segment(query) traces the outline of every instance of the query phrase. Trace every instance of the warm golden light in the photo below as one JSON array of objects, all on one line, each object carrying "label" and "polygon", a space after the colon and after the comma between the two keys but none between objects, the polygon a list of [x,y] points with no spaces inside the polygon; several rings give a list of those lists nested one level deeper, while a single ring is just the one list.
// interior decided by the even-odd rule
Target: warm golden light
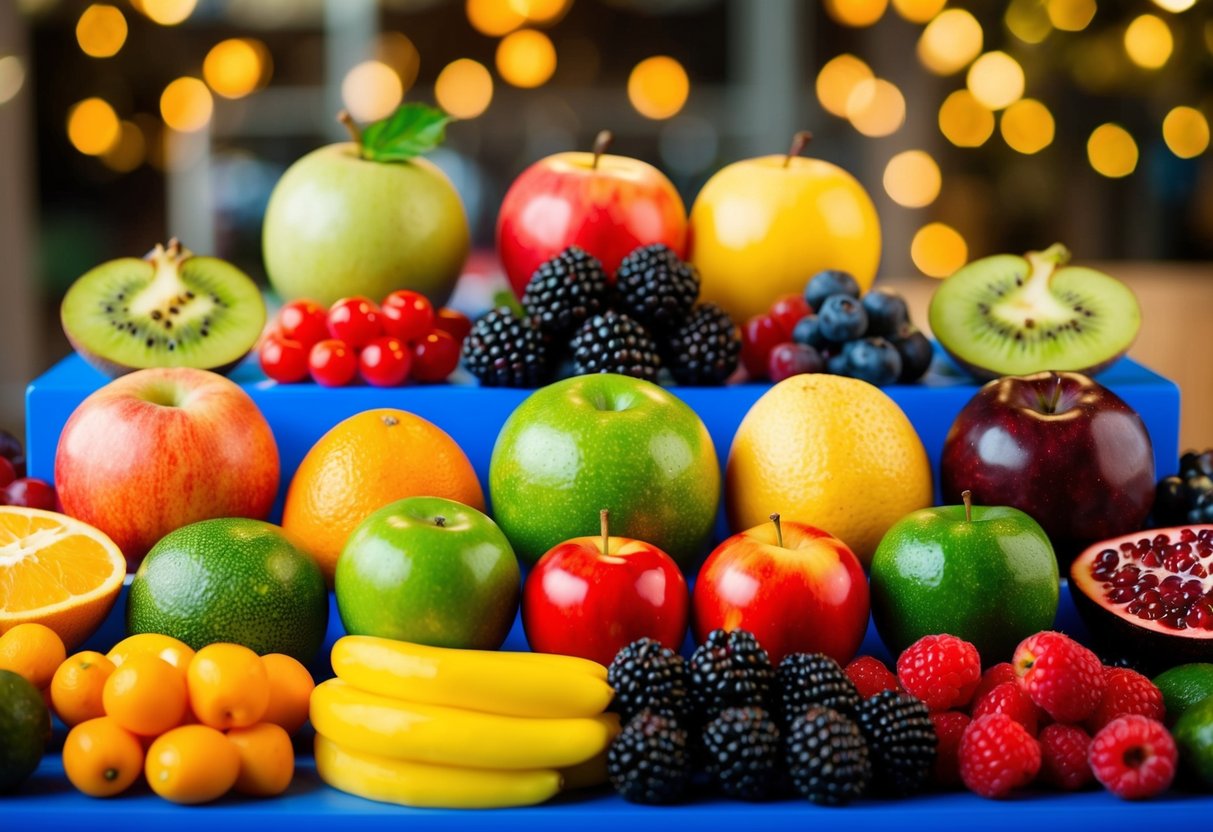
[{"label": "warm golden light", "polygon": [[234,38],[219,42],[207,54],[203,63],[203,77],[214,92],[226,98],[237,99],[248,95],[263,85],[263,81],[269,74],[270,61],[267,47],[259,40],[243,38]]},{"label": "warm golden light", "polygon": [[70,142],[79,152],[86,155],[97,156],[106,152],[118,141],[120,134],[120,125],[117,115],[109,103],[100,98],[92,97],[78,103],[68,112],[67,131]]},{"label": "warm golden light", "polygon": [[941,172],[935,160],[925,151],[917,150],[908,150],[894,156],[887,164],[883,176],[883,185],[886,192],[894,202],[905,207],[918,208],[928,206],[937,198],[941,188]]},{"label": "warm golden light", "polygon": [[392,68],[378,60],[369,60],[356,65],[347,72],[342,83],[342,99],[351,116],[358,121],[366,122],[379,120],[390,114],[400,105],[404,91],[400,78]]},{"label": "warm golden light", "polygon": [[1089,137],[1087,145],[1088,158],[1093,169],[1104,176],[1111,178],[1119,178],[1129,175],[1135,170],[1140,155],[1134,138],[1123,128],[1110,122],[1096,128]]},{"label": "warm golden light", "polygon": [[0,58],[0,105],[7,103],[19,93],[23,86],[25,75],[25,71],[20,59],[12,54]]},{"label": "warm golden light", "polygon": [[968,254],[967,245],[962,235],[952,227],[940,222],[933,222],[919,229],[914,236],[911,245],[911,258],[916,267],[927,276],[940,279],[948,277],[967,262]]},{"label": "warm golden light", "polygon": [[917,52],[920,62],[930,71],[939,75],[954,74],[972,62],[981,52],[983,41],[983,31],[977,19],[965,9],[954,8],[943,11],[926,26],[918,40]]},{"label": "warm golden light", "polygon": [[168,26],[176,25],[187,19],[194,10],[197,0],[142,0],[136,8],[153,21],[161,25]]},{"label": "warm golden light", "polygon": [[825,8],[828,14],[836,21],[844,25],[855,27],[864,27],[872,25],[881,19],[887,8],[888,0],[825,0]]},{"label": "warm golden light", "polygon": [[1174,13],[1181,13],[1191,8],[1195,5],[1196,0],[1153,0],[1154,3],[1163,10]]},{"label": "warm golden light", "polygon": [[98,3],[91,5],[81,14],[76,26],[76,35],[79,46],[84,53],[94,58],[108,58],[118,53],[124,44],[128,33],[128,26],[124,15],[116,6]]},{"label": "warm golden light", "polygon": [[966,89],[953,92],[942,104],[939,113],[938,121],[941,132],[953,144],[959,147],[978,147],[985,143],[993,133],[995,123],[994,114]]},{"label": "warm golden light", "polygon": [[913,23],[924,24],[928,22],[938,14],[944,7],[946,0],[892,0],[892,4],[896,12],[903,18]]},{"label": "warm golden light", "polygon": [[973,63],[968,72],[966,82],[968,88],[979,102],[993,110],[1005,108],[1022,97],[1024,92],[1025,80],[1023,69],[1015,59],[1002,51],[993,51],[982,55]]},{"label": "warm golden light", "polygon": [[526,16],[516,8],[512,0],[466,0],[466,14],[471,25],[482,34],[491,37],[501,37],[522,26],[526,21]]},{"label": "warm golden light", "polygon": [[111,169],[121,173],[133,171],[143,163],[146,153],[146,144],[144,136],[140,128],[133,121],[122,121],[120,125],[120,131],[118,139],[101,157],[104,164]]},{"label": "warm golden light", "polygon": [[1035,45],[1043,42],[1053,29],[1053,27],[1046,9],[1039,0],[1011,0],[1004,17],[1004,21],[1009,31],[1022,42]]},{"label": "warm golden light", "polygon": [[467,58],[456,60],[449,64],[440,72],[435,85],[435,95],[439,106],[452,116],[462,119],[470,119],[478,116],[486,110],[491,102],[493,94],[493,83],[489,71],[482,64]]},{"label": "warm golden light", "polygon": [[689,96],[690,86],[689,78],[683,66],[674,58],[667,56],[654,56],[641,61],[631,71],[627,85],[627,94],[632,105],[641,115],[654,120],[667,119],[677,114],[684,106]]},{"label": "warm golden light", "polygon": [[1051,144],[1055,134],[1055,124],[1053,116],[1044,104],[1033,99],[1022,99],[1009,106],[1000,117],[1000,130],[1006,144],[1018,152],[1027,155],[1035,154]]},{"label": "warm golden light", "polygon": [[1162,67],[1170,57],[1174,48],[1173,36],[1169,27],[1165,21],[1153,14],[1143,14],[1132,21],[1124,32],[1124,44],[1126,52],[1132,61],[1143,68],[1154,69]]},{"label": "warm golden light", "polygon": [[1199,110],[1186,106],[1179,106],[1171,110],[1164,119],[1162,129],[1164,140],[1171,152],[1181,158],[1191,158],[1206,152],[1210,143],[1210,127],[1207,119]]},{"label": "warm golden light", "polygon": [[213,99],[207,86],[199,79],[192,77],[181,77],[171,82],[162,93],[160,100],[161,117],[170,128],[183,132],[192,132],[203,128],[209,123],[213,110]]},{"label": "warm golden light", "polygon": [[508,84],[523,88],[533,88],[541,86],[551,78],[555,71],[557,63],[557,55],[551,40],[544,33],[531,29],[523,29],[506,36],[499,44],[496,53],[496,65],[499,73]]},{"label": "warm golden light", "polygon": [[1048,17],[1053,26],[1062,31],[1081,31],[1089,25],[1097,10],[1096,0],[1047,0],[1046,9]]},{"label": "warm golden light", "polygon": [[863,81],[856,85],[847,100],[846,115],[858,132],[870,137],[883,137],[896,132],[905,121],[905,100],[900,90],[892,83],[883,79],[872,79]]},{"label": "warm golden light", "polygon": [[859,83],[874,79],[874,74],[867,64],[853,55],[841,54],[830,60],[821,68],[816,80],[816,93],[823,108],[828,112],[839,117],[845,117],[847,102],[854,89]]},{"label": "warm golden light", "polygon": [[413,41],[406,35],[398,31],[389,31],[381,34],[376,43],[375,58],[388,66],[397,74],[405,91],[411,88],[415,82],[420,68],[420,55]]},{"label": "warm golden light", "polygon": [[527,20],[535,24],[546,25],[558,21],[568,10],[573,0],[510,0],[510,6]]}]

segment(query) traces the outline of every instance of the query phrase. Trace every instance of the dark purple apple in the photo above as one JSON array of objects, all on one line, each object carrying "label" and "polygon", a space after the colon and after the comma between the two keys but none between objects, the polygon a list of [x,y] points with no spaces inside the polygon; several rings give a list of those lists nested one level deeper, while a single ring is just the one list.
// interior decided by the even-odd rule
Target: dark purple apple
[{"label": "dark purple apple", "polygon": [[1114,393],[1079,372],[1044,372],[1027,376],[1002,378],[987,383],[960,412],[947,435],[941,461],[941,489],[945,504],[960,501],[963,490],[971,489],[974,504],[1014,506],[1032,516],[1044,529],[1060,551],[1073,551],[1067,544],[1109,538],[1141,529],[1153,503],[1155,480],[1151,439],[1140,416]]}]

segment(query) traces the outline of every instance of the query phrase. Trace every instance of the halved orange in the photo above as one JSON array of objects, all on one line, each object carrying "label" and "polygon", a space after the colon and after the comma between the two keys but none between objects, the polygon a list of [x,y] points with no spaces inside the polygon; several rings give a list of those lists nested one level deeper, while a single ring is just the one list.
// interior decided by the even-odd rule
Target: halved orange
[{"label": "halved orange", "polygon": [[42,624],[57,632],[70,652],[98,628],[112,607],[122,587],[126,566],[122,552],[104,533],[87,524],[55,512],[17,507],[0,507],[0,634],[22,623],[33,622]]}]

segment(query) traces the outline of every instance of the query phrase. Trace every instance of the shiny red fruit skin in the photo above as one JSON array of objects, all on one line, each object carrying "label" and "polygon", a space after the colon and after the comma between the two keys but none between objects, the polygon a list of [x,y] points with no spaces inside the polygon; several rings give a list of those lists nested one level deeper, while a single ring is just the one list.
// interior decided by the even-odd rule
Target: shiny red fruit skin
[{"label": "shiny red fruit skin", "polygon": [[774,347],[789,339],[769,315],[756,315],[747,320],[742,329],[741,361],[751,380],[762,380],[767,378],[769,365],[769,356]]},{"label": "shiny red fruit skin", "polygon": [[333,304],[328,313],[328,330],[332,338],[343,341],[356,351],[360,349],[372,340],[384,334],[379,307],[367,298],[357,296],[342,299]]},{"label": "shiny red fruit skin", "polygon": [[793,330],[798,322],[804,317],[812,313],[811,308],[801,293],[782,296],[773,303],[768,313],[785,335],[785,340],[791,340]]},{"label": "shiny red fruit skin", "polygon": [[309,354],[309,370],[314,381],[322,386],[329,387],[338,387],[348,385],[354,378],[358,369],[358,360],[354,351],[347,343],[338,339],[326,339],[313,346]]},{"label": "shiny red fruit skin", "polygon": [[14,506],[51,511],[58,511],[55,489],[43,480],[32,478],[20,478],[12,481],[3,490],[3,504]]},{"label": "shiny red fruit skin", "polygon": [[444,306],[436,312],[433,324],[434,328],[444,331],[461,343],[471,331],[473,325],[471,320],[461,312]]},{"label": "shiny red fruit skin", "polygon": [[279,383],[293,383],[303,381],[309,377],[308,355],[311,347],[299,341],[290,339],[280,334],[272,334],[264,339],[259,350],[259,363],[266,376]]},{"label": "shiny red fruit skin", "polygon": [[384,336],[371,342],[358,355],[360,376],[368,383],[378,387],[393,387],[402,384],[408,377],[413,361],[412,352],[401,339],[391,336]]},{"label": "shiny red fruit skin", "polygon": [[386,334],[400,339],[406,342],[416,342],[434,327],[435,314],[432,304],[428,298],[417,292],[409,290],[398,290],[388,295],[381,306],[381,325]]},{"label": "shiny red fruit skin", "polygon": [[410,376],[415,380],[422,382],[440,382],[446,379],[458,365],[461,345],[449,334],[440,330],[431,330],[413,345],[413,362]]},{"label": "shiny red fruit skin", "polygon": [[650,637],[677,651],[686,634],[689,602],[687,584],[671,556],[649,543],[622,538],[611,538],[611,554],[603,555],[599,537],[582,537],[563,542],[547,552],[530,571],[523,590],[522,619],[529,644],[534,651],[584,657],[608,666],[620,648],[639,638]]},{"label": "shiny red fruit skin", "polygon": [[328,314],[324,307],[314,301],[303,299],[289,302],[283,306],[278,315],[278,330],[285,338],[302,343],[305,348],[309,348],[319,341],[329,337],[328,322]]},{"label": "shiny red fruit skin", "polygon": [[693,598],[695,636],[702,643],[710,631],[743,629],[752,632],[776,665],[790,652],[825,653],[844,666],[858,652],[867,628],[869,609],[869,587],[860,561],[846,545],[823,530],[802,523],[782,522],[784,549],[776,545],[775,525],[768,523],[735,535],[722,542],[706,559],[697,577]]}]

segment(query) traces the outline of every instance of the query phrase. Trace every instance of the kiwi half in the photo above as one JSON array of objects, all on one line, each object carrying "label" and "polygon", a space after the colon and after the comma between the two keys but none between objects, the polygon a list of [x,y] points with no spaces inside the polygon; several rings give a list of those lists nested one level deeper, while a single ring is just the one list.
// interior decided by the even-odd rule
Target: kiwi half
[{"label": "kiwi half", "polygon": [[996,255],[969,263],[940,284],[932,298],[929,310],[930,327],[942,347],[963,367],[981,380],[1010,375],[1025,375],[1047,370],[1098,373],[1126,352],[1134,340],[1142,322],[1139,304],[1131,290],[1118,280],[1090,268],[1066,266],[1070,252],[1059,243],[1041,252],[1030,252],[1026,256]]},{"label": "kiwi half", "polygon": [[216,258],[195,256],[173,239],[167,247],[159,245],[144,258],[121,258],[101,264],[80,277],[68,290],[61,307],[61,323],[71,345],[91,364],[111,377],[149,367],[187,367],[227,372],[249,353],[259,338],[266,321],[266,308],[258,287],[248,276],[230,263]]}]

